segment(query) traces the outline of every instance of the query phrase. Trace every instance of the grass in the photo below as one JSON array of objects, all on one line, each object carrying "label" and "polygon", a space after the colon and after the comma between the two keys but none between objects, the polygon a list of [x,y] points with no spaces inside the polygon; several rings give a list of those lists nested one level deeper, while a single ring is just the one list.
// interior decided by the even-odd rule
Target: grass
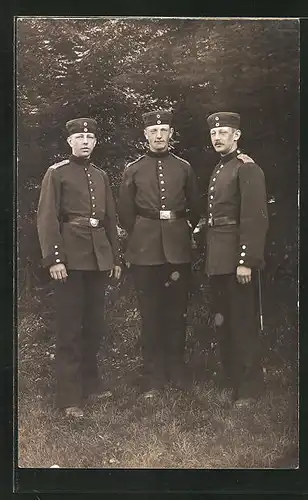
[{"label": "grass", "polygon": [[[286,358],[285,351],[291,352],[285,345],[290,336],[296,342],[296,331],[290,322],[293,318],[279,305],[275,311],[275,319],[268,334],[263,338],[266,390],[254,409],[237,409],[230,405],[228,394],[219,392],[215,381],[219,372],[216,343],[213,332],[204,326],[210,324],[207,311],[207,290],[203,291],[194,297],[188,316],[187,360],[195,379],[190,390],[184,392],[168,387],[157,400],[144,400],[132,382],[135,377],[141,362],[138,344],[140,320],[133,292],[128,283],[120,288],[109,288],[107,317],[110,327],[100,354],[100,365],[104,367],[103,379],[110,394],[98,403],[86,406],[84,420],[80,422],[68,422],[54,407],[54,346],[52,296],[48,286],[29,301],[21,301],[19,320],[19,414],[18,422],[19,466],[45,468],[55,465],[69,468],[297,468],[297,439],[296,382],[294,362],[295,348],[291,357]],[[272,345],[279,328],[283,340]]]}]

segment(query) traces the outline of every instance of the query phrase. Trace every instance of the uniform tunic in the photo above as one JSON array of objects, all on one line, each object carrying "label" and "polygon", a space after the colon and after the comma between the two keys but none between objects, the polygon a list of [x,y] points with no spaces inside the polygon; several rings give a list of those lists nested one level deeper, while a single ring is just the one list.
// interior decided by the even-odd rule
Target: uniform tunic
[{"label": "uniform tunic", "polygon": [[[158,265],[166,262],[175,263],[189,263],[192,257],[191,246],[191,232],[198,222],[200,217],[199,197],[196,179],[193,169],[188,162],[171,153],[149,153],[130,164],[125,168],[119,196],[119,221],[129,234],[127,249],[125,255],[126,260],[136,265]],[[167,210],[179,211],[187,209],[187,217],[174,220],[154,220],[138,215],[138,207],[152,211]]]},{"label": "uniform tunic", "polygon": [[[214,219],[214,227],[209,227],[207,237],[207,248],[206,271],[207,275],[215,275],[233,273],[238,265],[256,268],[262,268],[264,264],[264,253],[265,239],[268,227],[268,216],[264,173],[256,163],[244,163],[237,158],[238,151],[234,151],[220,160],[211,177],[208,192],[208,217]],[[223,225],[215,227],[215,218],[226,217],[237,221],[236,225]]]},{"label": "uniform tunic", "polygon": [[[37,216],[38,231],[41,247],[44,267],[49,267],[54,264],[61,262],[65,263],[68,269],[81,270],[107,270],[112,268],[114,262],[118,257],[118,249],[115,208],[107,174],[88,160],[71,156],[70,158],[48,168],[42,183]],[[93,217],[103,221],[105,227],[93,227],[65,222],[65,216],[76,216]]]},{"label": "uniform tunic", "polygon": [[[118,249],[115,206],[106,173],[85,159],[72,156],[68,159],[49,167],[43,179],[38,208],[37,221],[39,238],[43,257],[43,266],[49,267],[55,264],[64,263],[68,271],[68,277],[65,283],[54,279],[56,312],[56,356],[57,406],[61,408],[72,406],[81,406],[85,397],[100,390],[100,380],[97,363],[97,354],[104,331],[104,309],[105,289],[108,282],[107,271],[112,268],[118,257]],[[100,220],[104,227],[92,227],[89,223],[90,217]]]},{"label": "uniform tunic", "polygon": [[[200,204],[195,174],[189,163],[171,153],[149,153],[128,165],[124,170],[119,199],[119,220],[128,233],[127,249],[124,256],[131,264],[142,320],[141,342],[143,357],[143,369],[145,388],[160,387],[168,380],[179,384],[183,379],[186,320],[185,322],[191,271],[191,234],[200,217]],[[158,214],[160,210],[170,210],[183,214],[180,218],[165,220],[151,218],[146,214]]]},{"label": "uniform tunic", "polygon": [[[262,384],[262,379],[257,322],[257,290],[256,269],[264,268],[264,249],[268,223],[265,181],[263,171],[256,163],[244,163],[237,158],[237,150],[221,158],[210,179],[208,194],[208,215],[210,226],[207,232],[206,272],[210,279],[213,310],[215,314],[215,324],[217,329],[224,380],[223,384],[231,387],[234,391],[234,398],[257,396]],[[252,281],[247,284],[238,284],[236,277],[236,267],[242,265],[252,269]],[[233,224],[227,223],[233,220]]]}]

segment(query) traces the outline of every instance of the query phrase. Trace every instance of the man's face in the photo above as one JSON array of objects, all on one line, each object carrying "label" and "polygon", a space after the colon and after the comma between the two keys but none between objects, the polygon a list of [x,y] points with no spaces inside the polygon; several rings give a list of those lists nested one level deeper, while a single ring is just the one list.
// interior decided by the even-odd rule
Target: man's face
[{"label": "man's face", "polygon": [[150,150],[154,152],[165,152],[168,148],[169,141],[173,133],[173,129],[168,125],[161,124],[163,125],[155,125],[149,126],[144,130],[144,134],[148,141]]},{"label": "man's face", "polygon": [[91,154],[96,144],[96,139],[95,134],[91,133],[75,133],[70,135],[67,140],[72,150],[72,154],[78,157],[88,158]]},{"label": "man's face", "polygon": [[230,127],[217,127],[210,130],[211,141],[213,146],[216,151],[222,155],[226,155],[236,149],[238,140],[241,134],[240,130],[237,130]]}]

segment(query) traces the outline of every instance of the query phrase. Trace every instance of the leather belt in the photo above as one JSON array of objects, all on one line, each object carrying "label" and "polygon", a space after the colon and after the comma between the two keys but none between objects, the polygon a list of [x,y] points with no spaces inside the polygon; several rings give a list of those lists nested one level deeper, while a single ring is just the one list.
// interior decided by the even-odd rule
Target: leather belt
[{"label": "leather belt", "polygon": [[238,225],[238,221],[236,219],[232,219],[226,216],[221,217],[213,218],[215,217],[209,217],[208,222],[208,226],[211,227],[223,226],[232,225]]},{"label": "leather belt", "polygon": [[153,211],[139,207],[137,207],[137,214],[143,217],[151,219],[160,220],[167,220],[185,218],[187,214],[185,209],[176,211],[170,210],[161,210]]},{"label": "leather belt", "polygon": [[64,215],[62,217],[62,221],[74,224],[81,226],[88,227],[99,228],[104,227],[104,224],[102,220],[95,218],[82,216]]}]

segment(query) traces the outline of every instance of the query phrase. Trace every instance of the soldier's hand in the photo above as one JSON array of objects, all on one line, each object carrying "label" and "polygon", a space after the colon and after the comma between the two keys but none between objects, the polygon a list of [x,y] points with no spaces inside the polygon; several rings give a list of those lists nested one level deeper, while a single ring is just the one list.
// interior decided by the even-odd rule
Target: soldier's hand
[{"label": "soldier's hand", "polygon": [[255,163],[253,159],[246,154],[242,153],[241,153],[237,155],[237,158],[241,160],[245,163]]},{"label": "soldier's hand", "polygon": [[67,280],[68,274],[66,268],[66,266],[62,263],[58,264],[56,264],[51,266],[49,270],[51,278],[55,280],[61,281],[63,284]]},{"label": "soldier's hand", "polygon": [[113,277],[113,275],[116,279],[120,279],[122,271],[121,266],[115,265],[111,271],[110,270],[109,277]]},{"label": "soldier's hand", "polygon": [[246,284],[250,282],[251,280],[251,268],[244,266],[238,266],[236,271],[237,281],[241,284]]}]

